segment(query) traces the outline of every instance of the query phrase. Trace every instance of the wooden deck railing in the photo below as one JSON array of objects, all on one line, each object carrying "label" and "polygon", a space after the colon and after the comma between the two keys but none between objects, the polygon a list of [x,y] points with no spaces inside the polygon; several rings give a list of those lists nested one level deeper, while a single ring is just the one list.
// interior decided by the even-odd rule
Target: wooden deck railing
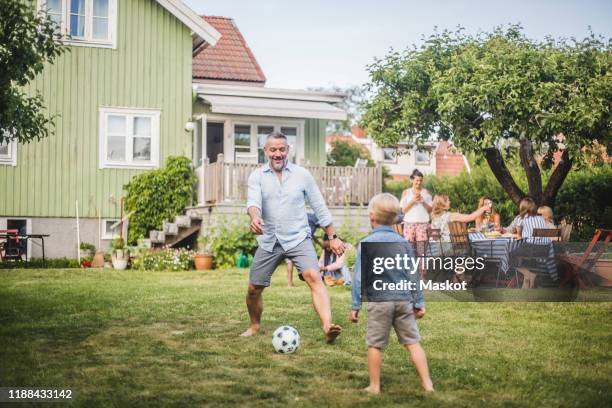
[{"label": "wooden deck railing", "polygon": [[[378,167],[355,168],[346,167],[304,166],[313,175],[328,206],[338,206],[367,204],[373,195],[382,192],[382,169]],[[261,164],[233,163],[225,162],[221,153],[215,163],[209,163],[208,159],[198,170],[198,195],[199,205],[228,202],[246,202],[247,196],[247,184],[248,178],[252,171],[261,166]]]}]

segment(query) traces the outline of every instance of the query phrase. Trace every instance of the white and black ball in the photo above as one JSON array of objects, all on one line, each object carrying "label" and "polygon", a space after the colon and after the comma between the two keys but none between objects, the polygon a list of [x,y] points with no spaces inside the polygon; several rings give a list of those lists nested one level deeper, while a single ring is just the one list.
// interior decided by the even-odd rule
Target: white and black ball
[{"label": "white and black ball", "polygon": [[274,331],[272,339],[272,344],[276,352],[284,354],[294,353],[299,347],[300,343],[300,336],[297,330],[291,326],[285,325],[279,327]]}]

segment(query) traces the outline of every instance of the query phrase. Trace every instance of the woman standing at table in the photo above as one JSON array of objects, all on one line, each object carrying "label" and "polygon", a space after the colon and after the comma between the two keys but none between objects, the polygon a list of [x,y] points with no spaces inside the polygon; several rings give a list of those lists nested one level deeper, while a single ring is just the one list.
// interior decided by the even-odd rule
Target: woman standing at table
[{"label": "woman standing at table", "polygon": [[486,207],[491,208],[482,215],[477,217],[475,221],[476,230],[480,230],[484,229],[488,231],[494,230],[497,231],[501,230],[501,220],[500,216],[496,211],[492,200],[485,196],[480,198],[478,205],[478,208]]},{"label": "woman standing at table", "polygon": [[400,202],[401,209],[404,214],[403,222],[404,226],[403,232],[404,237],[410,242],[427,241],[427,229],[429,225],[432,200],[431,194],[427,190],[422,187],[423,175],[417,168],[412,173],[410,177],[412,184],[411,188],[404,190]]},{"label": "woman standing at table", "polygon": [[432,222],[431,224],[433,229],[440,229],[441,240],[445,242],[450,242],[450,233],[448,224],[455,221],[467,223],[476,220],[478,216],[482,217],[486,211],[490,211],[492,206],[486,205],[482,206],[471,214],[465,214],[449,211],[451,203],[447,193],[441,193],[434,196],[431,214]]}]

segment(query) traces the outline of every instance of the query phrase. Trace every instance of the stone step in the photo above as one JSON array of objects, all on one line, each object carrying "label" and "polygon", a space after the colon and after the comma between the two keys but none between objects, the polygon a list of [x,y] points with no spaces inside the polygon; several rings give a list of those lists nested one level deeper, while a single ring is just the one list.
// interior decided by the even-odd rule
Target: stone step
[{"label": "stone step", "polygon": [[167,235],[177,235],[178,233],[179,228],[178,224],[164,221],[162,231]]},{"label": "stone step", "polygon": [[165,239],[166,237],[164,232],[160,231],[152,230],[149,237],[152,244],[163,244],[165,243]]},{"label": "stone step", "polygon": [[191,220],[190,216],[186,215],[180,215],[176,216],[174,222],[179,226],[177,227],[189,228],[191,225]]}]

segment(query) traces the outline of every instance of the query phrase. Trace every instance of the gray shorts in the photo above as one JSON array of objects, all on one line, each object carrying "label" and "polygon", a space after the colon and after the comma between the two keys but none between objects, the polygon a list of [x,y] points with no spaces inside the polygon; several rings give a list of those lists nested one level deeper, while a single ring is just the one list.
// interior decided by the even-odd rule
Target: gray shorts
[{"label": "gray shorts", "polygon": [[393,326],[397,335],[400,344],[404,345],[409,344],[414,344],[420,342],[420,336],[417,325],[412,302],[404,301],[391,301],[389,302],[369,302],[367,307],[368,313],[368,318],[366,332],[366,343],[368,347],[373,347],[381,349],[387,346],[391,327]]},{"label": "gray shorts", "polygon": [[271,253],[258,246],[250,269],[249,282],[254,285],[266,287],[270,285],[271,276],[277,267],[284,259],[288,259],[292,261],[300,274],[309,269],[319,270],[318,259],[314,247],[310,238],[307,238],[292,249],[285,251],[277,241]]}]

